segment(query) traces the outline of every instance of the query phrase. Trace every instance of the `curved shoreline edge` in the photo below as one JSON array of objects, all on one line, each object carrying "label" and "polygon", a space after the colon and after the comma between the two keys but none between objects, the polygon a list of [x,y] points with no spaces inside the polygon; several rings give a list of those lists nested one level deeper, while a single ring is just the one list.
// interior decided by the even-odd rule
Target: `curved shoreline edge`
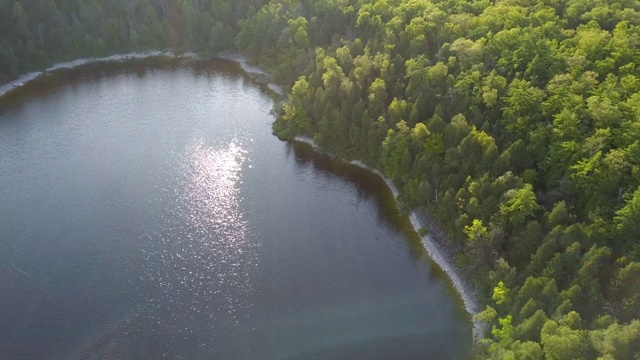
[{"label": "curved shoreline edge", "polygon": [[250,58],[241,53],[235,52],[221,52],[215,55],[215,58],[234,62],[238,64],[244,72],[255,80],[266,85],[269,89],[279,96],[283,96],[284,94],[282,87],[273,82],[273,76],[268,72],[259,67],[249,64]]},{"label": "curved shoreline edge", "polygon": [[121,54],[117,54],[98,58],[93,57],[89,58],[82,58],[66,62],[57,63],[41,71],[36,71],[24,74],[14,80],[0,86],[0,98],[17,88],[19,88],[36,79],[59,70],[71,69],[91,64],[109,62],[120,62],[124,61],[163,57],[181,59],[200,59],[196,53],[187,52],[177,55],[171,51],[148,51],[146,52],[134,52]]},{"label": "curved shoreline edge", "polygon": [[[472,318],[473,327],[472,332],[474,341],[477,342],[484,338],[485,324],[474,319],[472,317],[481,311],[480,305],[477,300],[477,293],[473,286],[469,282],[464,279],[454,265],[454,260],[450,252],[444,249],[443,245],[439,243],[428,233],[424,235],[419,235],[420,228],[430,228],[434,225],[427,223],[418,210],[412,210],[408,215],[411,224],[415,232],[420,236],[422,243],[428,255],[450,279],[453,286],[460,296],[464,304],[465,310]],[[368,166],[361,162],[356,160],[351,161],[340,159],[340,160],[368,171],[382,179],[392,193],[397,202],[399,191],[392,181],[381,172]],[[307,137],[297,136],[292,141],[308,144],[317,152],[321,153],[312,139]]]},{"label": "curved shoreline edge", "polygon": [[271,74],[258,67],[249,64],[249,58],[243,54],[235,52],[220,52],[210,57],[204,58],[195,53],[187,52],[177,54],[169,50],[165,51],[155,50],[156,51],[134,52],[112,55],[104,57],[98,57],[82,58],[66,62],[57,63],[44,70],[31,72],[22,75],[16,79],[4,84],[0,84],[0,98],[15,89],[19,88],[36,79],[59,70],[66,70],[97,63],[118,62],[156,58],[186,59],[195,60],[220,59],[237,63],[243,71],[252,79],[264,85],[278,96],[284,95],[283,89],[278,84],[274,83]]}]

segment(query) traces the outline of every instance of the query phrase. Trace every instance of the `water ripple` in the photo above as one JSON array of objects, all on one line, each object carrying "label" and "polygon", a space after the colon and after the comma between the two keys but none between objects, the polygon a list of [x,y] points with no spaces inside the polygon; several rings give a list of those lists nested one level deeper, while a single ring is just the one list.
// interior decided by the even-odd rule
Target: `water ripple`
[{"label": "water ripple", "polygon": [[242,166],[246,158],[246,153],[235,139],[225,146],[207,146],[200,140],[192,143],[180,157],[180,166],[175,170],[179,185],[172,189],[166,189],[154,206],[166,207],[162,217],[154,221],[160,226],[142,242],[144,255],[142,275],[159,295],[148,297],[146,308],[150,314],[162,313],[174,322],[178,316],[196,317],[208,320],[208,325],[237,323],[238,310],[252,306],[251,293],[252,289],[251,276],[255,266],[255,244],[248,235],[247,222],[239,204]]}]

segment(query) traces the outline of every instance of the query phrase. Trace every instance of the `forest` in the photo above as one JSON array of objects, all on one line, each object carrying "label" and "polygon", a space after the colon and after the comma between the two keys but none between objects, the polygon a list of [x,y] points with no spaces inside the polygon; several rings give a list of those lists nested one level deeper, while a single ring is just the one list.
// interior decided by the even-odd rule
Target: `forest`
[{"label": "forest", "polygon": [[475,316],[488,324],[487,337],[476,348],[474,357],[496,359],[640,359],[640,2],[633,0],[225,0],[9,0],[0,2],[0,83],[59,61],[140,50],[194,51],[209,57],[221,50],[236,50],[251,56],[270,71],[289,93],[276,110],[274,133],[281,138],[311,137],[321,150],[379,169],[401,189],[399,200],[403,211],[422,207],[435,219],[457,252],[456,267],[477,286],[485,310]]}]

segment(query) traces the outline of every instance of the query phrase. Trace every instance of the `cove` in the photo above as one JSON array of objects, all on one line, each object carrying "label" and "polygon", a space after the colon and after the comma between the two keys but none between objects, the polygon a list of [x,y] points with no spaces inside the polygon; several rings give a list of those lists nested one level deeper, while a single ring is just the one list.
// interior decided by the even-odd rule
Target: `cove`
[{"label": "cove", "polygon": [[270,134],[272,100],[243,75],[236,63],[221,61],[190,64],[161,60],[118,64],[98,64],[54,73],[29,83],[0,99],[0,277],[0,337],[0,358],[66,358],[313,359],[367,359],[412,358],[465,359],[472,344],[471,323],[460,299],[444,274],[432,263],[408,221],[397,215],[393,196],[380,178],[356,167],[319,155],[304,144],[285,144]]}]

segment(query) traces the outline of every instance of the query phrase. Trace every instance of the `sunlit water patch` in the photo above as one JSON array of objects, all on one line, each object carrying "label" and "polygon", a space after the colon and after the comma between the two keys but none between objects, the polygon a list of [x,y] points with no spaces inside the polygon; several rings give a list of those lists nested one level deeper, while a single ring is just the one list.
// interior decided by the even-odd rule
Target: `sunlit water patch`
[{"label": "sunlit water patch", "polygon": [[[157,231],[145,235],[139,250],[145,254],[141,265],[140,278],[161,290],[159,296],[149,296],[144,310],[157,317],[159,307],[168,317],[157,321],[164,321],[192,323],[194,319],[207,319],[206,323],[211,326],[226,326],[237,322],[237,312],[253,305],[251,275],[256,270],[255,248],[258,244],[249,235],[246,220],[240,205],[239,189],[242,181],[241,172],[247,154],[235,139],[228,144],[208,146],[201,140],[194,140],[179,157],[179,165],[175,170],[179,186],[162,190],[162,196],[151,202],[151,206],[162,209],[156,212],[162,218],[152,221],[159,225]],[[186,331],[195,331],[187,326]]]}]

